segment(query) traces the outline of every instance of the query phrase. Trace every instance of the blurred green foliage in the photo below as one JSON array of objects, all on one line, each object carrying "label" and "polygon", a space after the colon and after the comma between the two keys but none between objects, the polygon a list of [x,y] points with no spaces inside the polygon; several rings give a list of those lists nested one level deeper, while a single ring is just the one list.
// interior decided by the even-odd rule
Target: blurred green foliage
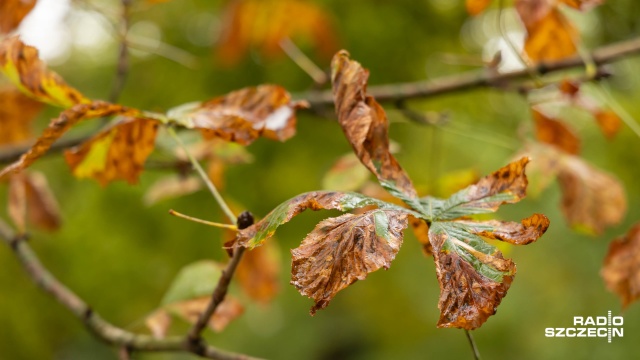
[{"label": "blurred green foliage", "polygon": [[[33,166],[45,173],[60,202],[65,226],[55,234],[34,232],[31,243],[49,269],[107,319],[130,330],[143,331],[143,317],[155,308],[180,268],[200,259],[224,260],[221,231],[168,216],[168,208],[214,221],[224,219],[217,205],[205,191],[145,208],[141,200],[146,189],[165,172],[146,171],[137,186],[115,183],[103,188],[93,181],[74,180],[60,156],[50,156]],[[618,176],[626,188],[630,208],[624,222],[596,238],[578,234],[566,226],[559,207],[560,194],[556,183],[538,197],[502,208],[498,216],[515,220],[539,211],[551,218],[551,228],[536,244],[507,250],[518,266],[517,277],[495,316],[474,333],[482,358],[555,359],[626,359],[638,354],[640,304],[634,304],[625,313],[624,338],[615,338],[610,345],[603,339],[544,338],[544,328],[571,326],[573,316],[603,316],[609,310],[620,312],[619,300],[605,289],[599,272],[609,241],[640,220],[640,187],[636,184],[640,173],[640,139],[626,127],[613,142],[605,140],[590,117],[575,113],[569,121],[581,129],[584,159]],[[288,282],[290,248],[295,248],[316,223],[331,213],[306,213],[277,231],[282,251],[282,291],[269,307],[247,303],[246,314],[220,334],[206,334],[213,346],[273,359],[308,359],[471,358],[471,351],[462,330],[436,329],[438,288],[432,259],[423,257],[420,246],[408,232],[404,245],[389,271],[380,271],[340,293],[327,308],[312,318],[307,314],[312,301],[300,296]],[[443,61],[453,55],[480,60],[481,45],[463,47],[462,34],[470,20],[464,11],[463,0],[341,1],[318,1],[333,15],[342,46],[371,71],[371,84],[403,82],[468,71],[472,68]],[[134,57],[121,103],[149,110],[165,110],[182,103],[210,98],[250,84],[277,83],[294,92],[308,89],[312,81],[287,57],[268,61],[255,52],[236,67],[221,67],[214,58],[212,47],[190,41],[190,34],[215,30],[221,20],[222,1],[175,0],[133,13],[132,24],[147,22],[157,25],[163,41],[196,56],[199,65],[193,69],[155,55]],[[428,189],[447,172],[474,167],[483,175],[507,163],[519,147],[518,129],[531,127],[526,100],[518,94],[487,89],[410,102],[412,109],[448,112],[451,125],[439,129],[408,122],[390,107],[391,138],[402,146],[398,158],[420,189]],[[281,202],[299,193],[320,188],[322,178],[333,162],[350,149],[336,122],[306,114],[300,116],[297,136],[284,144],[262,139],[249,147],[255,162],[228,168],[224,196],[261,217]],[[114,359],[116,351],[95,339],[62,306],[40,292],[26,275],[8,248],[0,249],[0,359]],[[106,98],[115,70],[116,42],[109,42],[97,56],[75,48],[66,62],[54,68],[70,83],[90,97]],[[583,17],[593,26],[585,40],[589,47],[637,36],[640,32],[640,3],[633,0],[611,1]],[[628,59],[611,66],[615,76],[607,81],[617,100],[636,117],[640,117],[640,106],[636,99],[640,91],[640,59]],[[135,354],[140,359],[187,359],[189,355],[163,354]],[[91,2],[117,14],[118,0]],[[55,110],[49,110],[38,120],[42,128]],[[6,203],[6,185],[0,185],[0,204]],[[328,69],[329,59],[313,57],[320,66]],[[197,28],[204,13],[211,22]]]}]

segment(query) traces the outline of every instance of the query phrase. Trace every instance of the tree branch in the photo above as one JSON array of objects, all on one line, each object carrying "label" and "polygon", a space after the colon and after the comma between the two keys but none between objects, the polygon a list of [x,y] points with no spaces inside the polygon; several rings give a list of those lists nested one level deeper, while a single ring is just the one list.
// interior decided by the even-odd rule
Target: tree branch
[{"label": "tree branch", "polygon": [[[485,70],[421,81],[397,84],[370,86],[366,92],[380,102],[391,102],[401,100],[430,97],[488,87],[501,87],[511,81],[530,77],[532,71],[541,75],[577,67],[585,66],[583,58],[579,56],[572,57],[552,62],[546,62],[540,63],[533,67],[513,72],[498,74]],[[640,53],[640,37],[630,40],[616,43],[596,49],[591,55],[595,64],[599,66],[616,61],[624,57]],[[307,99],[312,109],[333,104],[333,95],[331,91],[311,92],[297,94],[297,98]]]},{"label": "tree branch", "polygon": [[94,336],[108,344],[133,351],[163,352],[189,352],[207,358],[225,360],[248,360],[255,359],[246,355],[227,352],[208,345],[200,338],[197,343],[187,340],[183,337],[169,337],[162,339],[158,339],[149,335],[137,334],[132,333],[115,326],[105,320],[80,298],[51,274],[43,265],[31,248],[24,237],[18,237],[4,221],[0,220],[0,238],[9,245],[33,281],[43,290],[53,297],[61,304],[74,314]]},{"label": "tree branch", "polygon": [[128,34],[130,13],[131,4],[132,0],[121,0],[121,12],[119,28],[119,35],[120,39],[118,59],[116,71],[112,88],[108,98],[109,102],[114,103],[118,100],[124,87],[129,67],[129,58],[127,38]]}]

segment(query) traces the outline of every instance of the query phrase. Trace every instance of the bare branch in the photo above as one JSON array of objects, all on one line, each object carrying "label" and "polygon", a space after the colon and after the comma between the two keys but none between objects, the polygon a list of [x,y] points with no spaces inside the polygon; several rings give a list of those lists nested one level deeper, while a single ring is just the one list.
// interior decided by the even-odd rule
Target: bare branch
[{"label": "bare branch", "polygon": [[227,352],[208,345],[200,338],[198,342],[186,341],[184,337],[168,337],[160,340],[149,335],[132,333],[115,326],[105,320],[80,298],[51,274],[43,265],[23,237],[17,237],[13,231],[4,221],[0,220],[0,238],[9,245],[22,264],[28,274],[38,286],[74,314],[94,336],[111,345],[131,351],[166,352],[189,352],[207,358],[225,360],[248,360],[255,359],[246,355]]}]

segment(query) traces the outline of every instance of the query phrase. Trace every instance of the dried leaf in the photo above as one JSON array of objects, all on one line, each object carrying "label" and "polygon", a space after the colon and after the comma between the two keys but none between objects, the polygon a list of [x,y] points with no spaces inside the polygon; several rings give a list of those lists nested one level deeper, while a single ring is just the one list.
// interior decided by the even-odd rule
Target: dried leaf
[{"label": "dried leaf", "polygon": [[84,97],[80,92],[66,84],[62,78],[57,74],[49,70],[43,62],[39,59],[37,49],[33,47],[26,45],[16,36],[12,36],[4,39],[0,44],[0,70],[22,91],[39,101],[66,108],[82,103],[90,103],[90,100]]},{"label": "dried leaf", "polygon": [[356,193],[345,192],[315,191],[299,195],[279,205],[264,218],[248,228],[238,231],[236,238],[233,242],[227,243],[226,247],[240,246],[252,249],[272,237],[277,227],[289,221],[295,216],[308,209],[315,210],[330,209],[334,209],[342,211],[348,211],[371,205],[375,205],[382,209],[389,209],[403,211],[412,213],[410,210]]},{"label": "dried leaf", "polygon": [[254,300],[263,304],[269,303],[275,297],[279,290],[280,258],[277,247],[276,242],[270,242],[262,246],[245,252],[242,260],[239,264],[235,276],[245,293]]},{"label": "dried leaf", "polygon": [[37,0],[2,0],[0,3],[0,34],[6,34],[17,28],[25,16],[28,15],[35,5]]},{"label": "dried leaf", "polygon": [[356,61],[350,60],[348,52],[342,50],[335,55],[332,62],[332,80],[334,99],[339,122],[347,138],[361,162],[378,178],[382,185],[396,196],[410,203],[417,197],[416,192],[409,178],[389,150],[388,121],[383,108],[377,103],[373,97],[366,95],[366,89],[369,72]]},{"label": "dried leaf", "polygon": [[515,203],[521,200],[526,194],[527,179],[524,172],[525,167],[530,160],[527,156],[513,162],[491,174],[482,178],[476,183],[456,193],[446,200],[427,197],[420,199],[428,219],[439,220],[447,220],[475,214],[494,212],[504,203]]},{"label": "dried leaf", "polygon": [[51,121],[48,127],[41,136],[35,143],[20,159],[6,167],[0,173],[0,179],[1,179],[12,173],[16,173],[27,167],[47,152],[53,143],[75,124],[82,120],[101,117],[117,115],[125,115],[130,116],[135,115],[139,112],[133,109],[129,109],[119,105],[115,105],[100,101],[95,101],[88,104],[79,104],[65,110],[56,118]]},{"label": "dried leaf", "polygon": [[515,245],[526,245],[535,241],[544,234],[550,225],[550,221],[544,214],[536,214],[524,219],[519,223],[494,220],[484,221],[468,221],[460,220],[455,222],[466,225],[469,231],[474,234],[487,238],[500,240]]},{"label": "dried leaf", "polygon": [[38,172],[24,172],[10,176],[8,211],[18,231],[22,233],[26,232],[26,222],[40,229],[50,231],[56,230],[60,227],[61,219],[59,206],[52,192],[44,175]]},{"label": "dried leaf", "polygon": [[26,228],[27,206],[25,178],[24,174],[15,174],[10,177],[9,182],[8,199],[7,210],[8,214],[15,226],[18,233],[22,234],[26,234]]},{"label": "dried leaf", "polygon": [[360,215],[348,214],[322,221],[316,227],[304,240],[298,248],[292,250],[292,277],[291,284],[295,286],[301,294],[312,298],[315,302],[310,312],[313,316],[317,310],[325,308],[336,294],[356,281],[365,279],[369,273],[384,267],[387,270],[402,244],[403,231],[407,226],[407,214],[401,211],[377,209]]},{"label": "dried leaf", "polygon": [[640,298],[640,225],[636,224],[626,235],[613,240],[610,245],[601,270],[601,274],[608,289],[618,295],[622,302],[623,309]]},{"label": "dried leaf", "polygon": [[325,10],[313,2],[302,0],[236,0],[230,1],[224,13],[222,32],[217,50],[219,58],[227,65],[238,63],[247,53],[249,49],[258,49],[262,55],[271,58],[281,54],[280,41],[285,38],[290,38],[297,42],[309,43],[318,50],[319,54],[328,57],[336,51],[336,36],[331,18]]},{"label": "dried leaf", "polygon": [[30,139],[32,135],[31,130],[32,121],[42,108],[42,104],[26,96],[14,88],[2,88],[0,91],[0,130],[0,145],[7,144],[15,144]]},{"label": "dried leaf", "polygon": [[353,153],[349,153],[342,156],[338,159],[324,176],[322,180],[322,187],[327,190],[342,191],[354,191],[360,189],[366,182],[370,175],[367,168],[363,167],[358,158]]},{"label": "dried leaf", "polygon": [[158,125],[157,120],[142,118],[128,118],[117,123],[112,127],[96,135],[80,145],[65,151],[65,159],[76,178],[92,178],[98,181],[103,186],[114,180],[125,180],[132,184],[137,183],[139,176],[143,169],[144,163],[154,148]]},{"label": "dried leaf", "polygon": [[295,111],[309,106],[306,102],[293,102],[289,93],[281,87],[274,85],[263,85],[256,87],[245,88],[205,102],[185,111],[180,109],[169,115],[175,117],[177,122],[186,127],[200,129],[207,139],[219,138],[245,145],[249,144],[261,136],[280,141],[285,141],[295,134],[296,117]]},{"label": "dried leaf", "polygon": [[453,222],[433,222],[429,233],[434,255],[437,276],[441,291],[438,305],[441,315],[437,327],[453,327],[471,330],[480,327],[491,315],[495,314],[497,308],[510,286],[516,272],[516,266],[511,260],[503,258],[499,250],[483,241],[480,237],[469,232],[460,224]]},{"label": "dried leaf", "polygon": [[614,111],[598,109],[593,114],[602,132],[608,139],[612,139],[618,133],[622,126],[622,121],[618,115]]},{"label": "dried leaf", "polygon": [[580,150],[581,141],[567,125],[545,114],[541,110],[533,108],[532,111],[533,117],[536,127],[536,137],[541,142],[553,145],[570,154],[578,154]]},{"label": "dried leaf", "polygon": [[562,192],[562,210],[569,224],[576,228],[590,233],[601,234],[605,227],[617,224],[623,219],[627,206],[625,192],[619,180],[612,175],[599,170],[591,166],[578,157],[568,156],[562,159],[559,170],[558,178]]},{"label": "dried leaf", "polygon": [[175,198],[190,194],[200,190],[202,187],[202,183],[199,177],[195,175],[191,176],[172,175],[172,176],[161,178],[149,187],[144,196],[143,202],[148,206],[150,206],[164,200]]},{"label": "dried leaf", "polygon": [[481,13],[490,5],[492,0],[466,0],[465,4],[466,6],[467,12],[471,15],[475,16]]},{"label": "dried leaf", "polygon": [[531,60],[538,62],[559,60],[576,54],[577,50],[577,42],[579,34],[571,22],[557,8],[553,8],[543,17],[537,21],[528,20],[532,17],[519,11],[520,16],[523,20],[527,31],[527,35],[525,40],[524,51]]}]

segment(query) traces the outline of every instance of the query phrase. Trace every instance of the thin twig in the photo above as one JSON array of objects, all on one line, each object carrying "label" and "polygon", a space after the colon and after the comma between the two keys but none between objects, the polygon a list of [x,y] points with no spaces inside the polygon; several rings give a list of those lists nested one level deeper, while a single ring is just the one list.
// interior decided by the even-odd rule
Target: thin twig
[{"label": "thin twig", "polygon": [[18,237],[4,221],[0,219],[0,237],[13,251],[32,280],[44,291],[54,298],[84,324],[87,329],[96,337],[109,344],[120,348],[124,347],[132,351],[161,352],[188,352],[211,359],[232,360],[245,360],[254,359],[246,355],[227,352],[208,345],[202,339],[196,344],[187,341],[182,337],[169,337],[162,339],[158,339],[149,335],[137,334],[127,331],[110,323],[105,320],[79,297],[57,279],[45,268],[24,238]]},{"label": "thin twig", "polygon": [[477,347],[472,335],[469,330],[464,329],[465,333],[472,349],[474,357],[475,360],[480,360],[480,355]]},{"label": "thin twig", "polygon": [[118,60],[117,64],[115,77],[108,100],[112,103],[116,103],[118,100],[124,88],[129,68],[129,59],[127,39],[129,24],[130,9],[132,0],[121,0],[121,16],[119,28],[119,35],[120,39]]},{"label": "thin twig", "polygon": [[215,186],[211,181],[204,170],[200,164],[191,154],[188,149],[176,133],[172,127],[168,127],[168,133],[173,137],[176,142],[184,151],[192,165],[199,175],[225,214],[230,220],[232,224],[236,225],[236,217],[233,213],[220,194]]},{"label": "thin twig", "polygon": [[189,216],[178,212],[172,209],[170,211],[169,209],[169,214],[174,216],[198,223],[214,227],[223,228],[231,230],[236,231],[238,230],[237,226],[233,225],[207,221],[205,220]]},{"label": "thin twig", "polygon": [[304,71],[312,78],[317,85],[324,85],[328,80],[328,78],[324,71],[323,71],[293,43],[289,37],[285,37],[280,40],[279,44],[283,51]]}]

